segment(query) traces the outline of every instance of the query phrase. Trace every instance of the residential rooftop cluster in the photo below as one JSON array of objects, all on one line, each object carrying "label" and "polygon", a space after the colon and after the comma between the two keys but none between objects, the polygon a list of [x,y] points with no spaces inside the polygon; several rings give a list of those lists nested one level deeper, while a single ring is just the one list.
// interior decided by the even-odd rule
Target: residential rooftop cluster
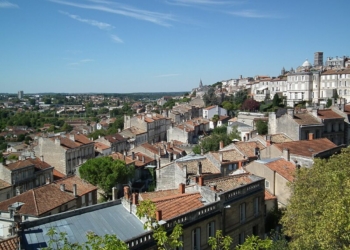
[{"label": "residential rooftop cluster", "polygon": [[[328,159],[350,144],[350,107],[347,102],[350,91],[350,62],[348,57],[328,58],[323,64],[323,52],[316,52],[313,66],[307,59],[301,66],[289,71],[283,69],[279,77],[260,76],[226,80],[212,86],[205,85],[200,81],[199,87],[182,96],[165,96],[153,101],[135,100],[100,95],[66,96],[62,99],[71,104],[55,102],[58,98],[51,96],[27,97],[32,103],[27,105],[23,91],[18,91],[18,96],[3,102],[0,110],[5,118],[0,120],[3,127],[0,136],[4,147],[0,169],[0,249],[35,249],[48,247],[50,243],[48,232],[51,228],[67,233],[68,241],[81,244],[87,241],[86,232],[93,232],[98,235],[115,234],[132,249],[154,249],[156,244],[151,230],[144,228],[145,219],[136,216],[140,203],[150,199],[156,206],[156,219],[170,232],[177,222],[183,226],[182,249],[209,249],[208,238],[214,237],[217,230],[232,238],[232,246],[243,244],[247,236],[254,235],[264,238],[266,233],[265,224],[268,213],[274,209],[287,207],[292,193],[289,187],[295,180],[295,172],[301,168],[312,168],[316,159]],[[101,187],[93,185],[81,177],[79,170],[90,160],[103,157],[124,163],[127,168],[135,168],[133,176],[123,183],[115,181],[110,200],[101,202]],[[225,135],[217,142],[213,139],[220,128]],[[246,95],[236,108],[226,108],[235,103],[241,95]],[[211,140],[214,150],[204,148],[204,140]],[[22,117],[20,122],[6,124],[17,116]],[[250,106],[243,103],[256,101],[261,106]],[[32,120],[24,121],[26,114],[32,115]],[[263,110],[262,105],[270,105],[271,109]],[[276,107],[273,100],[279,100]],[[261,130],[261,123],[266,130]]]}]

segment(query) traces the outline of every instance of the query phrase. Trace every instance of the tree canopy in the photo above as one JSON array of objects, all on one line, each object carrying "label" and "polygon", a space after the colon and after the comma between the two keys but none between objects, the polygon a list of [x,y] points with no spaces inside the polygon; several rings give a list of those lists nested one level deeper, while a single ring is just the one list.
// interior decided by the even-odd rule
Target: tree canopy
[{"label": "tree canopy", "polygon": [[96,185],[102,189],[104,193],[105,198],[110,198],[111,196],[112,188],[116,186],[117,183],[127,183],[128,178],[132,177],[134,174],[134,166],[126,166],[125,162],[120,160],[115,160],[108,156],[90,159],[79,167],[79,171],[81,178],[86,180],[92,184]]},{"label": "tree canopy", "polygon": [[294,249],[349,249],[350,243],[350,170],[349,166],[350,158],[350,148],[346,148],[339,154],[334,155],[328,159],[316,159],[312,168],[302,168],[297,171],[295,180],[291,185],[292,196],[285,212],[282,218],[282,222],[286,235],[291,237],[291,241],[290,246]]},{"label": "tree canopy", "polygon": [[221,127],[216,127],[213,131],[211,135],[202,139],[199,144],[194,147],[193,150],[194,153],[199,154],[201,153],[201,149],[203,149],[203,153],[206,153],[210,151],[215,151],[219,150],[219,147],[220,141],[223,141],[225,146],[231,143],[231,140],[229,136],[227,136],[227,127],[225,126],[219,126]]}]

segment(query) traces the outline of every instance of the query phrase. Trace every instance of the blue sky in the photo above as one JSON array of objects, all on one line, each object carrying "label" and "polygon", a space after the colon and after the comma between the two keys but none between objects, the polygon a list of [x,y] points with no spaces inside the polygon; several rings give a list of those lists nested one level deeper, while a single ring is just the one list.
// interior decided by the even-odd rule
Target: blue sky
[{"label": "blue sky", "polygon": [[273,0],[96,0],[0,0],[0,93],[15,93],[20,89],[26,93],[53,92],[85,93],[90,92],[120,93],[139,92],[187,91],[198,85],[201,78],[205,85],[232,78],[260,75],[278,76],[282,67],[289,69],[301,65],[307,58],[313,63],[314,51],[324,51],[324,58],[338,56],[349,55],[349,45],[350,33],[347,25],[350,0],[327,1],[323,0],[296,0],[292,1]]}]

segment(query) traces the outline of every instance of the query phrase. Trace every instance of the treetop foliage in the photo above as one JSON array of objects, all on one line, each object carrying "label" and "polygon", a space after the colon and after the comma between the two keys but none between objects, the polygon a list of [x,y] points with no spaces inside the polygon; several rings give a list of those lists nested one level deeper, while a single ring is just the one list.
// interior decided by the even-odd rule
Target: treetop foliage
[{"label": "treetop foliage", "polygon": [[293,249],[349,249],[350,243],[350,170],[349,166],[350,158],[350,148],[346,148],[339,154],[334,155],[328,159],[316,159],[312,168],[302,168],[297,172],[295,180],[291,185],[292,195],[288,206],[282,218],[282,222],[286,235],[292,238],[290,245]]},{"label": "treetop foliage", "polygon": [[116,186],[117,183],[124,184],[122,183],[127,183],[128,179],[134,175],[134,166],[127,166],[124,161],[119,160],[115,160],[109,156],[90,159],[79,167],[79,171],[81,178],[86,180],[92,184],[96,185],[102,189],[106,198],[111,197],[112,188]]}]

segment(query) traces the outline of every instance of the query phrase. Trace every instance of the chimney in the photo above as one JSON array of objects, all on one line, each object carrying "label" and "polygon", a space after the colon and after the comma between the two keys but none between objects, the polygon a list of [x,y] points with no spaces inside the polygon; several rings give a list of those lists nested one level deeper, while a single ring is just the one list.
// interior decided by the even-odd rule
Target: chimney
[{"label": "chimney", "polygon": [[145,163],[145,157],[146,156],[142,155],[142,162]]},{"label": "chimney", "polygon": [[215,184],[213,184],[210,186],[211,190],[216,192],[217,190],[217,185]]},{"label": "chimney", "polygon": [[318,116],[318,112],[316,111],[319,111],[315,108],[313,109],[312,110],[312,114],[315,118],[316,117]]},{"label": "chimney", "polygon": [[184,183],[180,183],[179,186],[179,192],[180,194],[184,194],[185,192],[185,184]]},{"label": "chimney", "polygon": [[266,144],[267,148],[269,146],[271,146],[271,135],[267,135],[266,138]]},{"label": "chimney", "polygon": [[289,149],[288,148],[284,148],[282,154],[283,158],[284,158],[288,161],[290,161],[290,156]]},{"label": "chimney", "polygon": [[64,192],[65,190],[65,184],[60,184],[60,190]]},{"label": "chimney", "polygon": [[73,134],[69,134],[69,136],[70,140],[75,141],[75,135]]},{"label": "chimney", "polygon": [[135,160],[135,152],[132,152],[132,160]]},{"label": "chimney", "polygon": [[202,164],[203,163],[199,162],[198,163],[197,175],[199,175],[199,177],[202,173]]},{"label": "chimney", "polygon": [[78,196],[77,191],[77,184],[73,184],[73,193],[74,197],[77,197]]},{"label": "chimney", "polygon": [[310,141],[314,139],[314,134],[313,133],[309,133],[308,136],[308,140],[310,140]]},{"label": "chimney", "polygon": [[162,219],[162,210],[157,210],[156,213],[156,219],[157,221],[161,221]]},{"label": "chimney", "polygon": [[204,181],[203,176],[199,176],[198,181],[198,185],[200,186],[204,186]]},{"label": "chimney", "polygon": [[131,198],[129,196],[130,190],[129,186],[124,186],[124,197],[127,201],[128,200]]},{"label": "chimney", "polygon": [[287,109],[287,114],[293,118],[294,116],[294,109]]},{"label": "chimney", "polygon": [[220,140],[219,149],[223,149],[224,147],[224,143],[225,142],[221,141]]},{"label": "chimney", "polygon": [[138,203],[138,193],[133,193],[132,196],[132,204],[137,205]]},{"label": "chimney", "polygon": [[113,201],[117,200],[118,196],[117,198],[118,194],[117,189],[118,188],[114,187],[112,189],[112,199]]},{"label": "chimney", "polygon": [[223,153],[221,152],[219,152],[219,161],[222,162],[223,162]]},{"label": "chimney", "polygon": [[42,155],[41,154],[40,158],[43,163],[44,161],[44,156]]},{"label": "chimney", "polygon": [[241,169],[242,167],[242,161],[239,161],[238,164],[238,169]]}]

